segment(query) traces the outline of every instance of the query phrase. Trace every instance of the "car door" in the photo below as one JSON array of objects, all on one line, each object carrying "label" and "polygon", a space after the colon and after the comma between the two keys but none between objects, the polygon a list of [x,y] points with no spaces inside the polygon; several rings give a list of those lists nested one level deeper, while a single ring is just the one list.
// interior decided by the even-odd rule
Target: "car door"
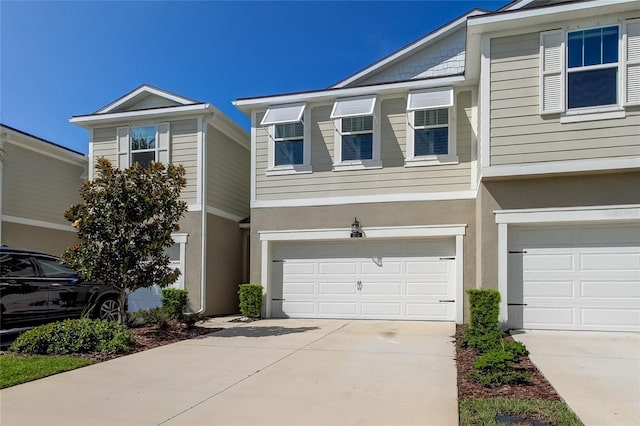
[{"label": "car door", "polygon": [[10,328],[27,326],[46,321],[48,313],[48,300],[49,288],[46,280],[42,280],[37,274],[35,266],[29,255],[10,253],[1,253],[0,258],[0,294],[1,328]]},{"label": "car door", "polygon": [[80,317],[86,304],[88,287],[81,285],[76,271],[61,264],[58,258],[45,256],[33,256],[37,268],[41,276],[49,284],[49,307],[48,314],[50,319],[55,319],[71,317]]}]

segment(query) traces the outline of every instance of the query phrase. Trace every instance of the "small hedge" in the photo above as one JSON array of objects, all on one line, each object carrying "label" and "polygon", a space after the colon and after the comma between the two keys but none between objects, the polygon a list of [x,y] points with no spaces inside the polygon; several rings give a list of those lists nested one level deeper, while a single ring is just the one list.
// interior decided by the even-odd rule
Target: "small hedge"
[{"label": "small hedge", "polygon": [[188,300],[188,292],[187,290],[172,288],[164,288],[162,292],[161,300],[162,306],[172,318],[178,321],[182,321],[184,319],[187,308]]},{"label": "small hedge", "polygon": [[97,319],[83,318],[79,319],[72,319],[46,324],[32,329],[20,335],[10,347],[10,351],[34,355],[60,355],[78,353],[86,353],[97,352],[107,354],[112,354],[124,352],[130,349],[134,343],[134,338],[131,332],[123,325],[114,322]]},{"label": "small hedge", "polygon": [[253,284],[240,284],[238,293],[240,301],[240,313],[244,316],[251,318],[258,318],[261,316],[262,306],[262,286]]},{"label": "small hedge", "polygon": [[482,353],[486,352],[499,346],[505,334],[499,329],[499,310],[500,294],[497,290],[485,289],[472,289],[466,291],[469,296],[470,312],[470,323],[461,343],[463,347],[469,347],[474,348],[477,352]]}]

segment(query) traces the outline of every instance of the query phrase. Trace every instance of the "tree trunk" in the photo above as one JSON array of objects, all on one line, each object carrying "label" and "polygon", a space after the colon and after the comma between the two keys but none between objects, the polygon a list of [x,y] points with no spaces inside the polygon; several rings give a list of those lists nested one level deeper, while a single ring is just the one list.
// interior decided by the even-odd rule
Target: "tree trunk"
[{"label": "tree trunk", "polygon": [[121,288],[119,294],[119,312],[118,321],[121,325],[125,323],[126,315],[126,310],[127,292],[125,288]]}]

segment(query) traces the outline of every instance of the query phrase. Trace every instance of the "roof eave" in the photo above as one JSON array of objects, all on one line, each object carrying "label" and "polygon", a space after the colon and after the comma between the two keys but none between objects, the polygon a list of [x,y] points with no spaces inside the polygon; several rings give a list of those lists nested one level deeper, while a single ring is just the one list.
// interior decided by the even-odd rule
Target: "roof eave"
[{"label": "roof eave", "polygon": [[209,114],[214,112],[214,108],[209,103],[200,103],[200,104],[148,109],[143,110],[109,113],[94,114],[73,116],[68,121],[72,123],[85,128],[89,128],[98,124],[107,124],[119,122],[125,120],[136,119],[140,120],[145,119],[181,116],[203,114]]}]

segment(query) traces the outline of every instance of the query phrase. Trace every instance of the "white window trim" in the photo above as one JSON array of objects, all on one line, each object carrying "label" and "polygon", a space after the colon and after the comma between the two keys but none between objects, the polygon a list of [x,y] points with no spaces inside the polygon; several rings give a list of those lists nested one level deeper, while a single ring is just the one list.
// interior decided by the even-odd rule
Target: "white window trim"
[{"label": "white window trim", "polygon": [[[582,26],[576,25],[558,30],[549,31],[540,33],[540,61],[544,56],[544,49],[542,38],[545,34],[550,34],[554,32],[560,32],[562,36],[561,52],[562,56],[562,82],[560,90],[562,90],[562,107],[558,110],[543,111],[544,99],[544,90],[542,82],[545,75],[554,72],[545,72],[540,65],[540,114],[543,115],[560,113],[560,123],[575,123],[589,121],[618,119],[627,117],[625,106],[632,105],[626,102],[626,90],[627,70],[626,53],[627,33],[626,29],[627,23],[636,21],[632,20],[621,21],[620,20],[600,22],[596,25]],[[569,80],[568,54],[567,40],[571,32],[587,30],[614,26],[618,26],[618,61],[616,66],[618,70],[617,95],[617,104],[569,109],[568,102]],[[612,64],[601,64],[580,68],[584,71],[598,69],[613,68]]]},{"label": "white window trim", "polygon": [[[310,129],[311,115],[310,108],[306,107],[304,110],[302,118],[303,128],[303,163],[294,165],[283,165],[275,166],[275,128],[276,124],[267,125],[268,141],[268,166],[265,172],[266,176],[282,175],[299,174],[312,173],[311,158],[311,144]],[[286,123],[277,123],[281,125]]]},{"label": "white window trim", "polygon": [[172,238],[175,244],[179,244],[179,255],[180,257],[178,261],[170,261],[170,267],[179,267],[181,274],[176,282],[171,286],[174,288],[185,289],[186,273],[186,245],[188,241],[188,233],[172,233]]},{"label": "white window trim", "polygon": [[[143,122],[117,128],[117,138],[120,138],[120,132],[126,130],[127,144],[127,150],[125,151],[120,150],[119,141],[118,142],[118,167],[122,169],[130,167],[133,163],[133,153],[154,152],[154,161],[160,161],[160,156],[162,152],[166,152],[167,161],[163,164],[168,165],[171,161],[171,137],[170,122]],[[148,127],[153,125],[155,128],[155,148],[150,149],[134,150],[131,147],[131,129],[139,127]],[[160,148],[160,142],[161,133],[159,130],[161,126],[166,126],[167,142],[167,146]],[[121,163],[121,156],[127,155],[128,163],[124,167]]]},{"label": "white window trim", "polygon": [[455,102],[454,105],[447,108],[448,112],[448,155],[415,156],[415,112],[420,111],[434,109],[446,109],[442,107],[426,108],[407,111],[406,139],[407,141],[406,152],[405,167],[430,166],[436,165],[455,164],[459,164],[459,158],[457,154],[456,127],[457,129]]},{"label": "white window trim", "polygon": [[[379,118],[380,114],[380,99],[375,99],[373,110],[372,151],[372,160],[352,160],[342,161],[342,119],[354,116],[337,117],[333,118],[334,130],[334,156],[333,171],[359,170],[366,169],[381,169],[382,165],[380,153],[381,149],[380,136],[380,122]],[[361,116],[367,116],[366,114]]]}]

